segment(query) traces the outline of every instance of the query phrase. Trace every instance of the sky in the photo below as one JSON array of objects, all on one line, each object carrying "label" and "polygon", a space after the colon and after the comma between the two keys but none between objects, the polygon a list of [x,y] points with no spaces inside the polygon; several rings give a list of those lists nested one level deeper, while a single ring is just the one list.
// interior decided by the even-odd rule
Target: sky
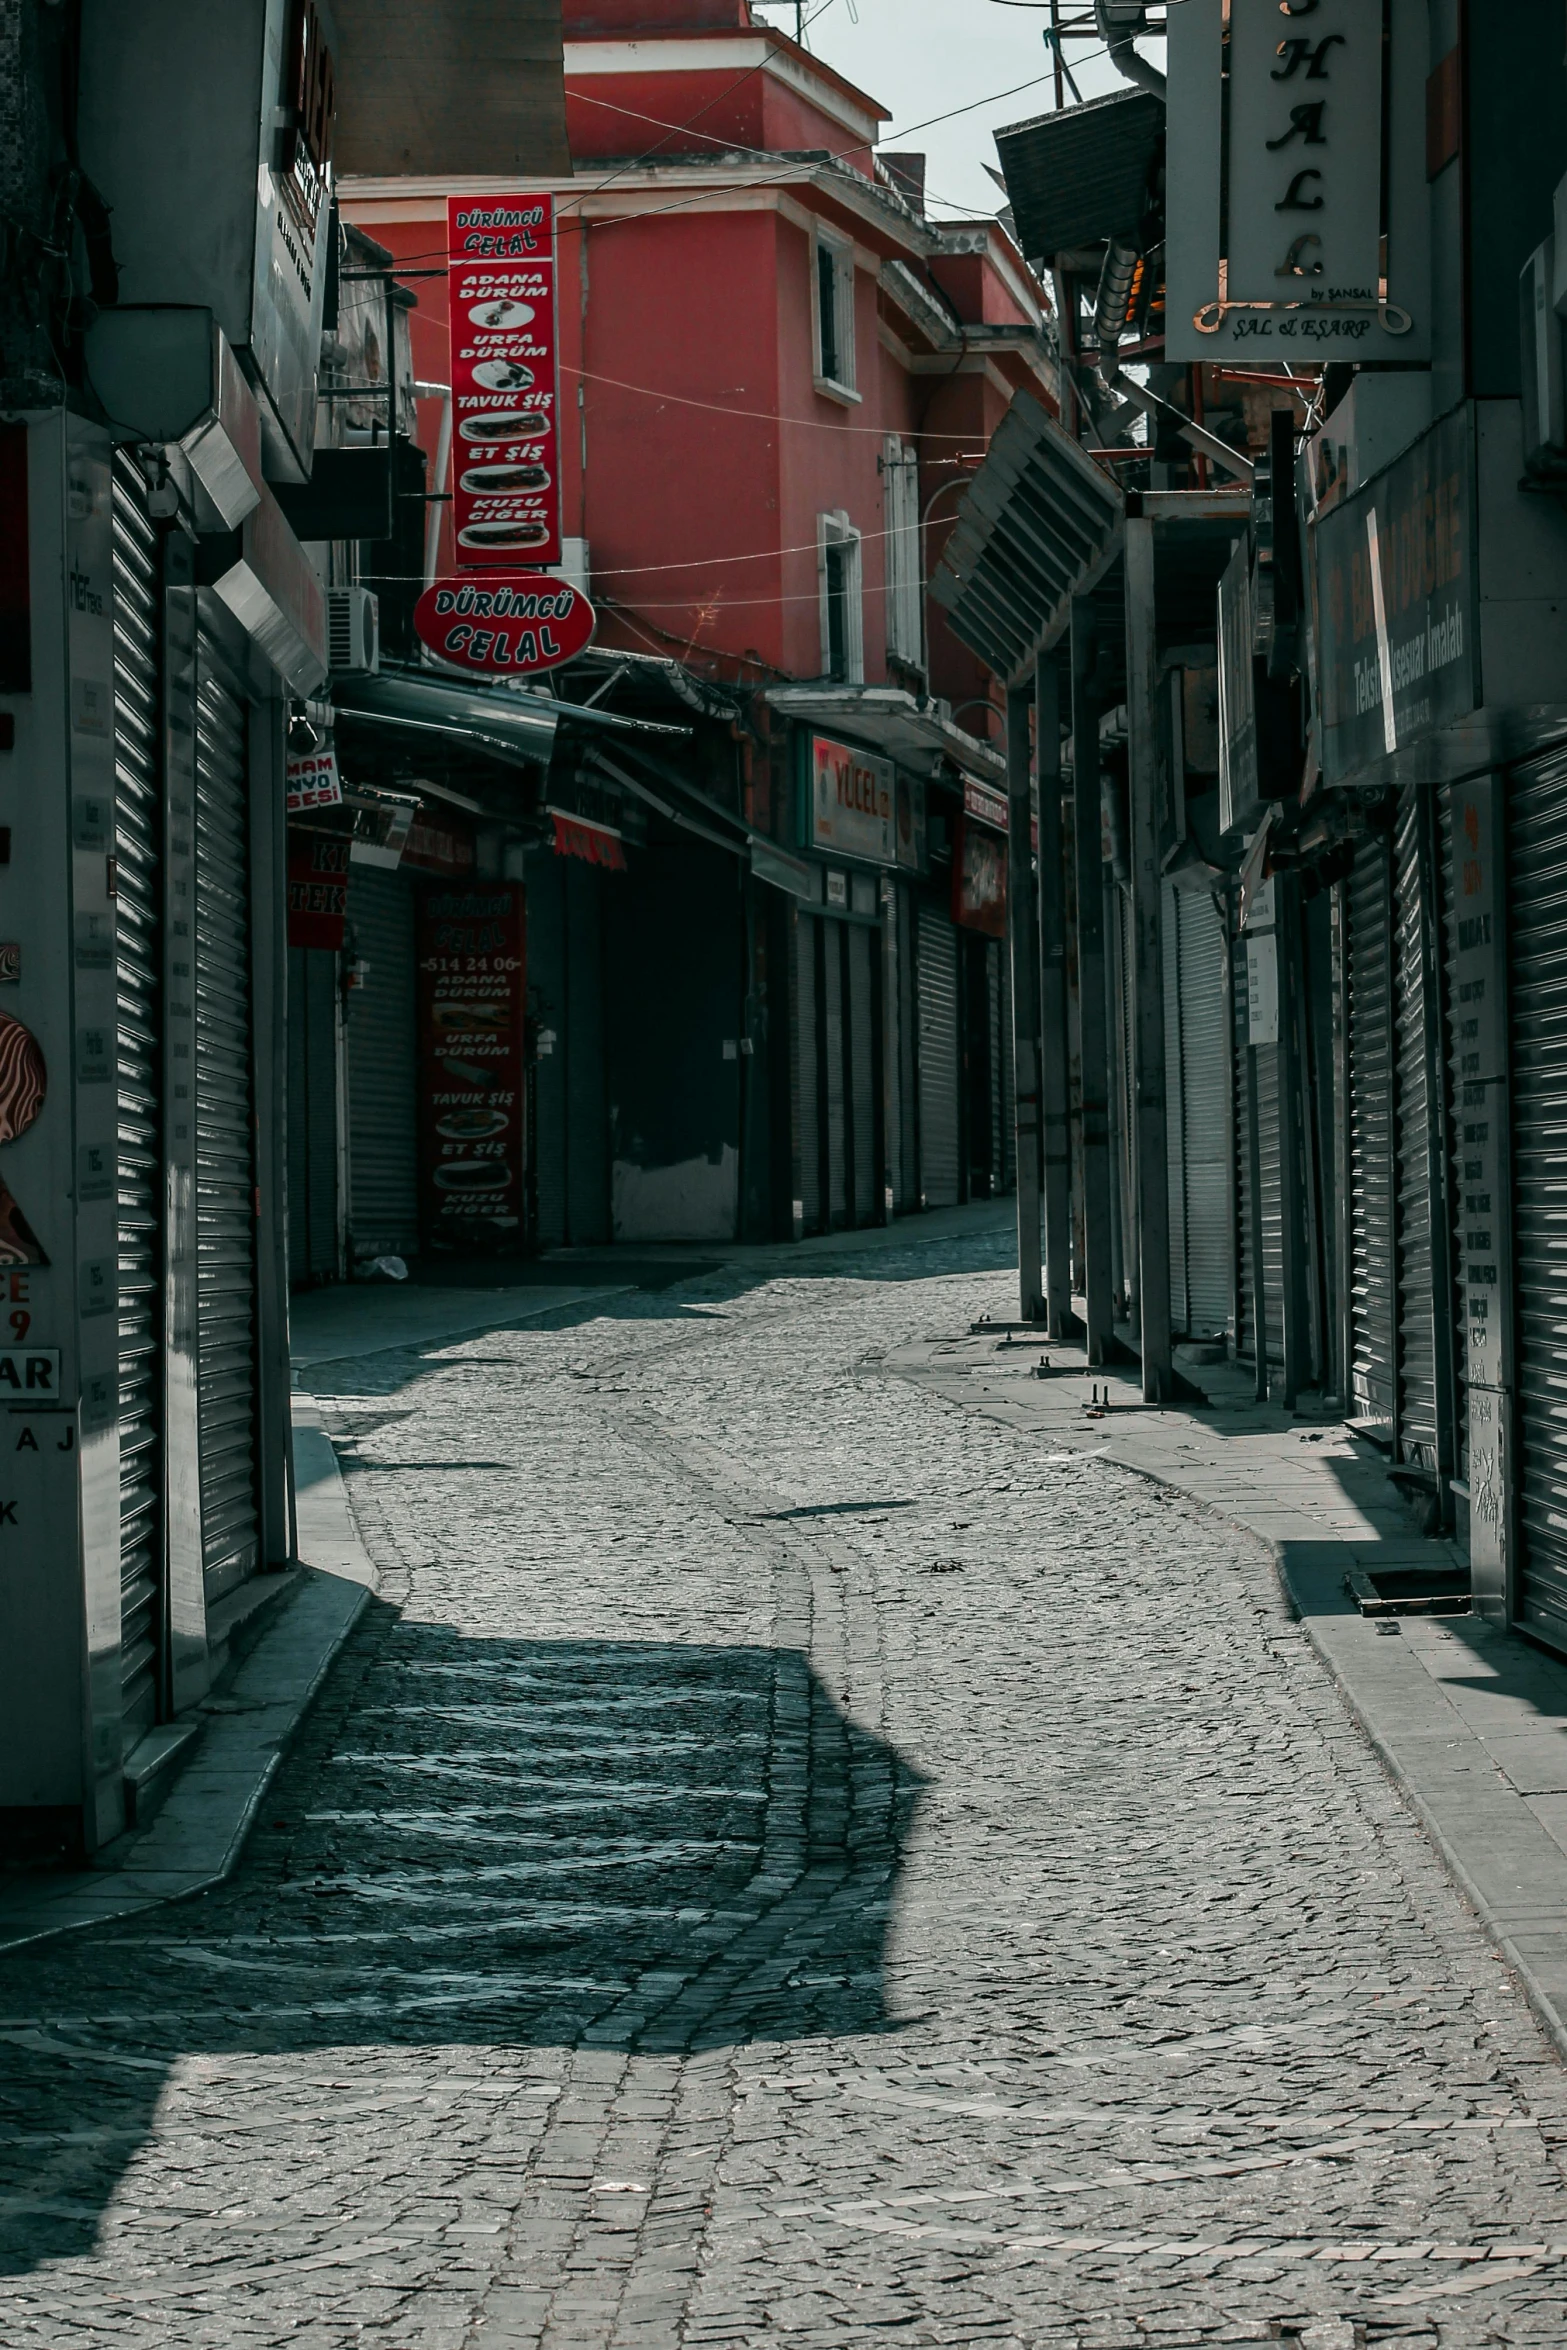
[{"label": "sky", "polygon": [[[1049,110],[1053,100],[1050,55],[1042,35],[1050,20],[1048,7],[1005,5],[1002,0],[808,0],[806,46],[892,111],[893,120],[883,127],[882,144],[895,151],[902,146],[928,154],[927,199],[935,219],[993,214],[1004,200],[983,167],[997,162],[993,130]],[[1124,85],[1091,37],[1069,42],[1068,54],[1085,100]],[[757,15],[792,34],[795,22],[794,0],[752,0]],[[1076,19],[1090,13],[1089,0],[1063,0],[1063,14]],[[1163,63],[1163,41],[1147,44],[1147,55]]]}]

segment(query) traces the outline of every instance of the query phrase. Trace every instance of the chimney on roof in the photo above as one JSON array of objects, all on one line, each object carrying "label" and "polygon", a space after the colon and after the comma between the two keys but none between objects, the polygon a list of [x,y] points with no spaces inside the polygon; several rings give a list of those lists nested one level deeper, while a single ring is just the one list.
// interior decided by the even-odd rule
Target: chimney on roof
[{"label": "chimney on roof", "polygon": [[912,152],[890,153],[879,150],[879,159],[896,187],[913,209],[923,217],[925,212],[925,184],[927,159],[925,154]]}]

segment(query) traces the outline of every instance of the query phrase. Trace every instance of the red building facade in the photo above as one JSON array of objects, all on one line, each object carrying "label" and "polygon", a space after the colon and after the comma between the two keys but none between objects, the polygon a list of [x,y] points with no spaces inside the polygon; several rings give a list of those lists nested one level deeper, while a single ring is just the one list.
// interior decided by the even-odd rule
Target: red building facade
[{"label": "red building facade", "polygon": [[[1055,405],[1039,287],[996,221],[935,225],[923,207],[920,157],[879,158],[884,109],[735,0],[565,0],[565,78],[573,176],[505,182],[554,194],[558,227],[561,488],[568,561],[600,612],[595,653],[560,683],[566,696],[689,731],[555,757],[542,793],[561,849],[595,821],[622,843],[625,871],[566,871],[548,849],[527,855],[530,993],[541,1050],[536,1118],[539,1242],[785,1236],[954,1200],[1009,1180],[1002,1042],[1006,1010],[994,852],[1004,826],[999,713],[987,673],[944,629],[924,590],[965,482],[1018,388]],[[499,192],[500,180],[347,180],[343,213],[384,248],[410,292],[413,371],[423,388],[446,382],[445,211],[448,195]],[[423,391],[417,440],[430,455],[447,445],[440,395]],[[824,811],[828,776],[847,777],[860,805]],[[441,521],[436,561],[449,568],[450,524]],[[636,980],[661,971],[668,1004]]]}]

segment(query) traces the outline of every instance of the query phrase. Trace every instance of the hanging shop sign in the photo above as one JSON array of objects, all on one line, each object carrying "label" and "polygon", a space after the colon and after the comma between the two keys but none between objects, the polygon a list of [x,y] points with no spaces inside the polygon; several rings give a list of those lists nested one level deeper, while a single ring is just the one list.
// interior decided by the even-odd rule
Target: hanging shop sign
[{"label": "hanging shop sign", "polygon": [[924,781],[899,770],[896,775],[896,862],[900,868],[921,875],[927,871],[926,788]]},{"label": "hanging shop sign", "polygon": [[524,1086],[526,980],[523,890],[519,884],[469,882],[461,886],[427,885],[419,909],[418,1012],[421,1106],[421,1188],[425,1239],[437,1249],[515,1245],[523,1225],[525,1173]]},{"label": "hanging shop sign", "polygon": [[415,606],[414,625],[421,642],[445,663],[480,674],[518,676],[541,673],[574,658],[591,643],[597,623],[594,607],[580,589],[555,573],[516,572],[439,580],[422,593]]},{"label": "hanging shop sign", "polygon": [[317,374],[332,228],[332,159],[335,124],[335,67],[321,14],[312,0],[294,0],[286,11],[275,121],[282,123],[258,176],[258,233],[251,352],[289,438],[308,469],[314,438]]},{"label": "hanging shop sign", "polygon": [[335,751],[329,744],[307,754],[289,754],[286,760],[286,807],[289,814],[342,805],[343,795]]},{"label": "hanging shop sign", "polygon": [[1327,782],[1339,782],[1474,710],[1478,695],[1471,425],[1462,408],[1441,420],[1360,492],[1336,505],[1311,527],[1317,593],[1322,770]]},{"label": "hanging shop sign", "polygon": [[1237,350],[1264,362],[1415,361],[1429,357],[1425,151],[1426,8],[1419,0],[1186,0],[1169,14],[1166,356],[1183,361],[1212,361]]},{"label": "hanging shop sign", "polygon": [[952,874],[951,918],[957,925],[997,938],[1005,937],[1007,921],[1007,843],[990,828],[991,819],[977,820],[967,811],[958,820]]},{"label": "hanging shop sign", "polygon": [[461,569],[561,560],[554,197],[547,193],[448,198],[450,361],[454,429],[452,501],[456,560]]},{"label": "hanging shop sign", "polygon": [[341,951],[344,939],[351,843],[347,836],[298,831],[289,835],[287,870],[287,942],[292,947]]},{"label": "hanging shop sign", "polygon": [[[449,877],[471,874],[475,867],[476,853],[472,827],[443,810],[416,814],[411,822],[402,856],[402,866]],[[420,779],[409,779],[416,787]]]},{"label": "hanging shop sign", "polygon": [[897,861],[897,805],[895,771],[891,761],[827,738],[809,737],[809,843],[818,849],[890,865]]},{"label": "hanging shop sign", "polygon": [[1009,827],[1009,810],[1006,792],[971,777],[965,777],[963,784],[963,802],[965,814],[981,824],[988,825],[1006,835]]},{"label": "hanging shop sign", "polygon": [[626,871],[626,861],[621,836],[616,829],[583,818],[575,813],[548,808],[553,823],[553,850],[556,855],[570,857],[614,871]]}]

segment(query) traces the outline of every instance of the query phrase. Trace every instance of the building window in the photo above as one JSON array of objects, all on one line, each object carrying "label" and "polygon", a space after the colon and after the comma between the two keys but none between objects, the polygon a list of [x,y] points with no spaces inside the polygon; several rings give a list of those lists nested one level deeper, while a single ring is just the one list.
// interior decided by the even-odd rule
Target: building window
[{"label": "building window", "polygon": [[815,352],[817,388],[856,398],[855,302],[853,249],[818,230],[815,237]]},{"label": "building window", "polygon": [[819,519],[820,612],[823,677],[836,682],[853,683],[864,682],[864,658],[860,537],[844,512],[823,515]]},{"label": "building window", "polygon": [[884,504],[887,628],[888,658],[911,668],[924,668],[923,617],[924,586],[920,528],[917,452],[894,435],[884,443],[882,466]]}]

